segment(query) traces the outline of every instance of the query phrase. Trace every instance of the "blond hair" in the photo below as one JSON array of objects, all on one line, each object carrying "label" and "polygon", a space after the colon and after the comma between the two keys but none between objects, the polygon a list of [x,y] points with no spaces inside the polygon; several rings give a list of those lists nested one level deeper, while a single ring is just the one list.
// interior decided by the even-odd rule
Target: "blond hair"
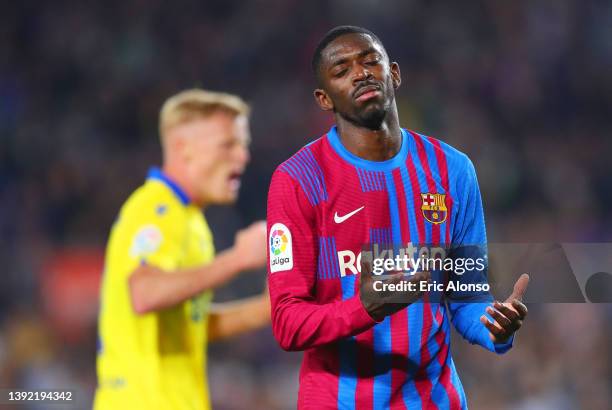
[{"label": "blond hair", "polygon": [[206,118],[217,112],[225,112],[236,116],[243,115],[248,116],[250,113],[250,108],[248,104],[238,96],[226,93],[209,91],[201,89],[190,89],[181,92],[167,99],[161,108],[159,120],[159,130],[162,140],[168,129],[180,124],[201,118]]}]

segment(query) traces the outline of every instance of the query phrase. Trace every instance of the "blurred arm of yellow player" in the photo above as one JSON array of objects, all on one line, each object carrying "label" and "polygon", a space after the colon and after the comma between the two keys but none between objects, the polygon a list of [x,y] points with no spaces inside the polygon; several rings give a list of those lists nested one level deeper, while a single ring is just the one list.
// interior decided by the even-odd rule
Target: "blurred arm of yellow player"
[{"label": "blurred arm of yellow player", "polygon": [[[243,271],[264,267],[266,260],[266,225],[264,221],[259,221],[238,232],[233,247],[220,253],[210,264],[195,268],[174,270],[171,274],[154,266],[144,264],[135,269],[129,278],[129,287],[132,305],[136,313],[142,314],[171,307],[180,303],[204,291],[215,288],[227,282]],[[225,317],[242,315],[239,305],[229,308],[221,315]],[[265,302],[244,301],[246,308],[262,309],[259,305]],[[249,320],[259,320],[254,317]],[[246,323],[247,319],[240,319]],[[228,327],[234,328],[235,324]]]},{"label": "blurred arm of yellow player", "polygon": [[212,304],[209,319],[208,337],[210,341],[215,341],[231,337],[266,326],[270,321],[270,302],[267,288],[260,295],[236,301],[217,304]]}]

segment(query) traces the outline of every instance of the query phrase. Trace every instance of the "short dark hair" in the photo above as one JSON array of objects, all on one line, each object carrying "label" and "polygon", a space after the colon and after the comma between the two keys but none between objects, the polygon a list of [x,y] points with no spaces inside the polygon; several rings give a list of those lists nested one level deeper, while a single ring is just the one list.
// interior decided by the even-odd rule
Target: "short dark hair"
[{"label": "short dark hair", "polygon": [[320,81],[319,73],[321,61],[322,53],[329,44],[337,38],[346,34],[363,34],[368,35],[371,37],[384,48],[382,41],[371,31],[361,27],[349,25],[343,25],[335,27],[326,33],[324,37],[320,41],[314,51],[311,62],[312,69],[316,79]]}]

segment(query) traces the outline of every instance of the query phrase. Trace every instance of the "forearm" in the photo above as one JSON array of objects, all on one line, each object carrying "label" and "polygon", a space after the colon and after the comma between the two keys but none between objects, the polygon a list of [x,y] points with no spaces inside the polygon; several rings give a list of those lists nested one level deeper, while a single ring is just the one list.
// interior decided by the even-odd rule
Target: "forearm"
[{"label": "forearm", "polygon": [[485,315],[488,319],[492,319],[486,311],[486,307],[490,304],[473,302],[471,303],[452,303],[451,310],[453,313],[452,322],[454,326],[464,339],[473,344],[477,344],[490,351],[500,354],[504,353],[512,347],[514,336],[504,343],[494,343],[489,336],[489,332],[486,328],[480,321],[480,316]]},{"label": "forearm", "polygon": [[136,313],[140,314],[160,310],[174,306],[204,291],[215,288],[230,280],[242,269],[239,258],[236,258],[232,250],[228,250],[219,254],[210,264],[199,267],[168,272],[146,264],[140,266],[129,276],[129,287],[132,305]]},{"label": "forearm", "polygon": [[211,308],[209,319],[209,329],[208,340],[214,341],[236,336],[240,334],[261,328],[270,323],[270,305],[268,293],[236,301],[218,304],[214,304]]},{"label": "forearm", "polygon": [[374,326],[376,322],[371,318],[359,299],[359,295],[346,300],[321,305],[297,299],[287,300],[275,305],[272,314],[272,323],[274,335],[282,348],[289,351],[298,351],[333,342],[358,334]]}]

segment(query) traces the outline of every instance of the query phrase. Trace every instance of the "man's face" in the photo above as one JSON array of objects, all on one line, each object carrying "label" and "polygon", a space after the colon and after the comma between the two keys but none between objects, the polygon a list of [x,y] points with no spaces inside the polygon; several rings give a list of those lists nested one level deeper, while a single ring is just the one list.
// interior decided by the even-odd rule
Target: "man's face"
[{"label": "man's face", "polygon": [[321,108],[325,110],[332,110],[350,122],[372,129],[379,129],[382,122],[393,104],[395,88],[399,87],[400,81],[399,66],[395,63],[390,63],[387,55],[382,46],[368,35],[355,33],[342,35],[331,42],[322,52],[320,70],[320,89],[315,90],[314,95]]},{"label": "man's face", "polygon": [[234,115],[220,111],[206,118],[194,120],[184,125],[184,139],[183,156],[193,198],[199,205],[226,204],[232,203],[237,199],[240,186],[241,177],[249,160],[248,146],[250,139],[247,117]]}]

